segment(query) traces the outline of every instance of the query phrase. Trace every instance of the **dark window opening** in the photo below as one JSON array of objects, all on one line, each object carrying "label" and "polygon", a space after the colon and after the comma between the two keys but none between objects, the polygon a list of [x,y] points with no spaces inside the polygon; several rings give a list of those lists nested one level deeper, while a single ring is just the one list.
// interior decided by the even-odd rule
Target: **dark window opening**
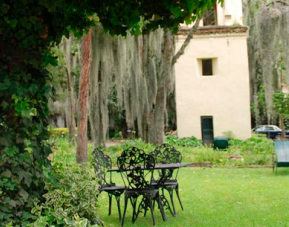
[{"label": "dark window opening", "polygon": [[217,25],[218,24],[217,21],[217,6],[215,3],[213,7],[214,8],[208,9],[207,10],[204,14],[203,19],[203,26]]},{"label": "dark window opening", "polygon": [[213,74],[213,64],[212,59],[203,59],[202,62],[202,75],[205,76],[212,76]]}]

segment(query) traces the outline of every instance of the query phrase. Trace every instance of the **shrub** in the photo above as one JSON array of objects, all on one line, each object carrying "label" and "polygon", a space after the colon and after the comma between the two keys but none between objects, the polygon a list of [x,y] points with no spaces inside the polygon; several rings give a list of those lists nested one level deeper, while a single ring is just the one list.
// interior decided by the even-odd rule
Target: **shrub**
[{"label": "shrub", "polygon": [[170,136],[166,136],[166,142],[174,146],[189,147],[198,147],[202,146],[202,141],[197,139],[198,138],[192,137],[179,138],[175,135],[168,135]]},{"label": "shrub", "polygon": [[155,146],[152,144],[144,142],[142,139],[133,139],[135,140],[130,140],[123,142],[120,146],[121,149],[124,150],[128,148],[134,146],[132,147],[137,147],[146,151],[147,152],[149,152],[155,149]]},{"label": "shrub", "polygon": [[93,168],[88,164],[76,165],[78,164],[70,164],[64,165],[58,162],[53,164],[53,171],[46,169],[44,171],[46,181],[45,188],[48,192],[44,194],[45,202],[40,204],[36,203],[32,211],[39,218],[29,227],[48,226],[79,226],[83,227],[88,226],[95,226],[102,225],[102,222],[99,217],[97,211],[98,206],[97,204],[99,191],[98,190],[99,186]]},{"label": "shrub", "polygon": [[231,131],[226,131],[222,133],[224,134],[223,135],[226,137],[230,139],[234,139],[235,137],[234,133]]},{"label": "shrub", "polygon": [[241,152],[252,152],[256,154],[271,154],[274,147],[271,139],[266,138],[266,135],[260,134],[253,134],[251,138],[248,139],[243,141],[241,140],[230,140],[229,143],[231,148],[234,149],[240,149]]},{"label": "shrub", "polygon": [[60,137],[64,137],[68,136],[68,128],[51,128],[53,127],[49,128],[50,135],[55,138]]}]

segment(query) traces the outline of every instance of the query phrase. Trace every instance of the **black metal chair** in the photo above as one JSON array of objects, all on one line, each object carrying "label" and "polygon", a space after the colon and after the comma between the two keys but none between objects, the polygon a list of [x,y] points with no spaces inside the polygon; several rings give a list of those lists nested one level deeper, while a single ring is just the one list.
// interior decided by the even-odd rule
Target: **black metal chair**
[{"label": "black metal chair", "polygon": [[[177,178],[178,174],[179,168],[175,169],[171,169],[159,170],[158,173],[158,179],[153,179],[152,185],[156,187],[157,188],[161,189],[162,192],[161,197],[163,201],[163,202],[170,211],[174,216],[176,215],[176,211],[173,197],[174,191],[175,191],[182,210],[183,210],[183,206],[180,198],[179,191],[179,186]],[[174,163],[181,163],[182,157],[181,153],[174,147],[171,145],[167,144],[163,144],[159,146],[156,149],[150,153],[155,159],[157,163],[167,164]],[[164,189],[168,191],[170,198],[172,206],[172,210],[171,208],[166,198],[165,199]],[[159,183],[159,181],[163,179],[164,179],[164,183]]]},{"label": "black metal chair", "polygon": [[[121,155],[117,160],[117,164],[122,177],[127,189],[125,192],[125,202],[122,221],[122,227],[124,224],[125,216],[128,204],[128,200],[130,200],[133,209],[132,222],[134,223],[140,213],[144,211],[144,217],[148,209],[150,209],[153,221],[153,225],[155,225],[154,209],[153,204],[155,200],[158,203],[161,214],[164,221],[167,221],[164,211],[163,207],[162,202],[159,195],[159,190],[152,187],[153,171],[154,173],[155,162],[154,158],[150,155],[147,154],[142,150],[135,147],[131,147],[123,151]],[[139,204],[137,209],[137,201],[140,196],[142,196],[142,199]]]},{"label": "black metal chair", "polygon": [[111,209],[112,197],[114,196],[117,202],[118,212],[119,216],[119,220],[121,220],[120,198],[121,196],[124,192],[126,188],[125,186],[118,186],[114,183],[112,181],[112,174],[110,171],[109,175],[109,179],[107,182],[107,169],[111,169],[112,168],[112,164],[111,159],[109,156],[105,155],[101,149],[97,148],[93,150],[91,157],[92,161],[100,187],[100,192],[104,191],[108,193],[109,201],[109,215],[111,215]]}]

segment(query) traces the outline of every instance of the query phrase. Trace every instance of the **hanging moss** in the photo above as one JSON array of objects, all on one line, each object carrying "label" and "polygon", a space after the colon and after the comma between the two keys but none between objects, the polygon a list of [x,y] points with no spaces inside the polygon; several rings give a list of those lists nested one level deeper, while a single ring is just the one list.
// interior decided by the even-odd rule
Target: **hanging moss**
[{"label": "hanging moss", "polygon": [[[162,29],[157,30],[141,36],[133,36],[129,35],[125,38],[119,36],[113,37],[104,33],[102,27],[99,26],[93,29],[92,36],[92,59],[90,97],[90,119],[92,127],[92,132],[94,140],[97,145],[104,145],[109,124],[108,113],[108,97],[113,86],[117,88],[117,95],[119,106],[124,106],[127,126],[130,129],[137,129],[138,135],[148,141],[148,129],[154,127],[152,118],[156,104],[156,99],[159,86],[164,83],[163,79],[164,77],[165,67],[163,63],[164,55],[163,46],[164,48],[164,33]],[[170,92],[174,88],[173,71],[168,74],[166,82],[168,88],[165,93]],[[171,56],[174,50],[173,48]]]},{"label": "hanging moss", "polygon": [[[252,1],[246,0],[244,2],[244,9],[245,23],[250,26],[249,42],[248,43],[251,86],[251,101],[254,107],[255,124],[270,123],[275,124],[277,119],[277,115],[273,108],[273,94],[280,88],[281,84],[280,78],[282,77],[283,82],[289,82],[289,43],[288,39],[289,31],[289,1],[277,1],[269,2],[265,0]],[[264,111],[259,110],[264,106],[259,101],[258,97],[261,85],[264,86],[266,105],[267,111],[266,109],[267,116],[263,117]],[[285,68],[280,71],[280,65],[284,62]]]}]

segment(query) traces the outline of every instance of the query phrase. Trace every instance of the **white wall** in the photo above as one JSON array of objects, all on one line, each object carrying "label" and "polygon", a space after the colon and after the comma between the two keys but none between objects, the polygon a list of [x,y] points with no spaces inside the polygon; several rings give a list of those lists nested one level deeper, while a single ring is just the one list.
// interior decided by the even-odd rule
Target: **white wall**
[{"label": "white wall", "polygon": [[[245,33],[233,34],[235,35],[225,34],[221,34],[201,36],[194,36],[186,50],[184,55],[182,55],[176,64],[176,92],[177,114],[178,136],[183,137],[194,136],[201,139],[201,116],[213,116],[214,132],[214,136],[222,136],[224,131],[232,131],[237,138],[242,139],[251,138],[250,96],[249,98],[249,77],[247,47],[247,38]],[[198,60],[201,58],[215,58],[216,66],[216,75],[212,76],[202,76]],[[176,49],[178,50],[186,37],[180,36]]]}]

